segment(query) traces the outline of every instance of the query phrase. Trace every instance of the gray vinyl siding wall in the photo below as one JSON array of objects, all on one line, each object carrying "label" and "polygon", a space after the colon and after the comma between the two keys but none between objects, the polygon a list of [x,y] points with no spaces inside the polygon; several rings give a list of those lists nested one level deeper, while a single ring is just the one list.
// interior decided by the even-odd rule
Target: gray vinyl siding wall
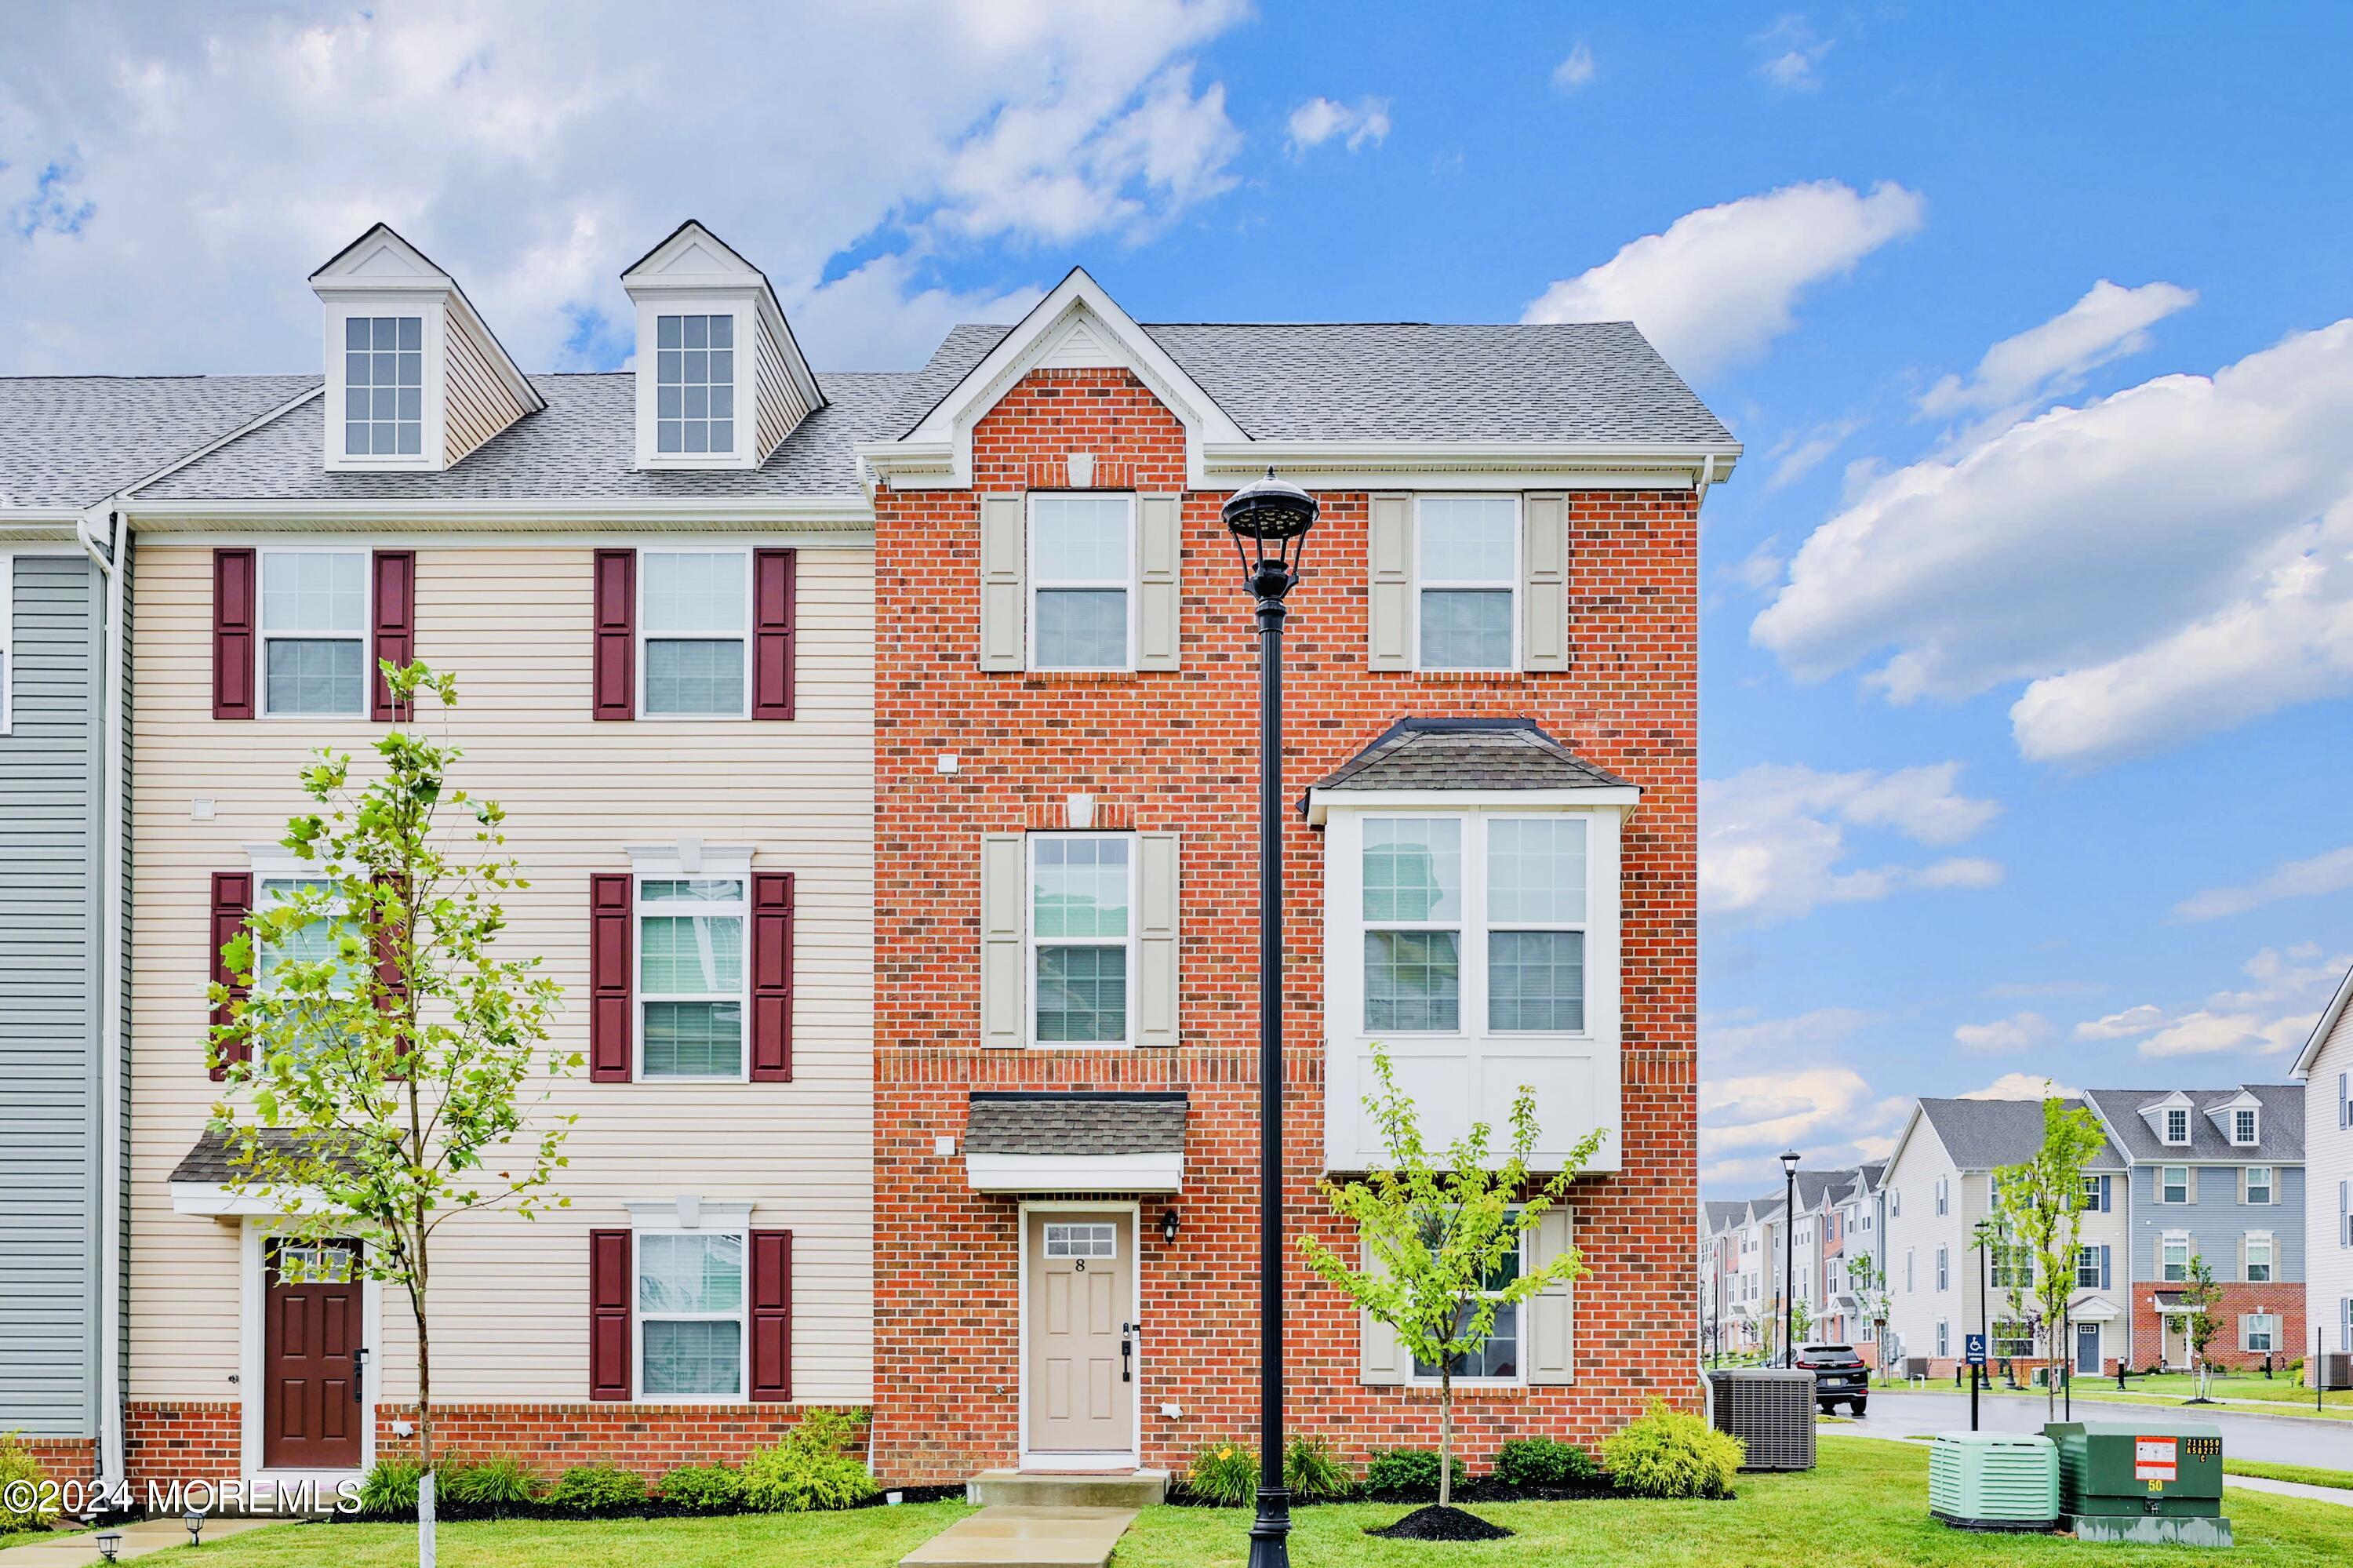
[{"label": "gray vinyl siding wall", "polygon": [[2302,1165],[2274,1166],[2275,1201],[2266,1206],[2241,1203],[2242,1167],[2193,1164],[2194,1200],[2184,1206],[2157,1202],[2162,1165],[2147,1164],[2133,1170],[2133,1280],[2150,1283],[2160,1279],[2161,1239],[2168,1231],[2187,1232],[2194,1253],[2202,1255],[2219,1283],[2241,1282],[2240,1242],[2249,1231],[2266,1230],[2274,1235],[2275,1254],[2274,1282],[2301,1282],[2305,1267],[2305,1171]]},{"label": "gray vinyl siding wall", "polygon": [[97,841],[92,814],[98,781],[99,573],[79,551],[69,555],[16,554],[13,568],[14,725],[0,739],[0,1079],[8,1088],[0,1097],[0,1427],[36,1436],[85,1437],[95,1433],[99,1182]]}]

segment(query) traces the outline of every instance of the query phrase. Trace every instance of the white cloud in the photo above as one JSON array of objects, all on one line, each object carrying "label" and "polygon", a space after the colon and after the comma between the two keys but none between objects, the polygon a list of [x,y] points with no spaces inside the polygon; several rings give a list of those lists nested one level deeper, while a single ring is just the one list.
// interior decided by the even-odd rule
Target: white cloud
[{"label": "white cloud", "polygon": [[1778,586],[1786,568],[1786,559],[1778,548],[1778,535],[1772,535],[1760,541],[1746,556],[1729,568],[1730,574],[1736,582],[1755,592],[1763,593]]},{"label": "white cloud", "polygon": [[1661,233],[1644,236],[1576,278],[1557,281],[1525,310],[1523,320],[1535,323],[1631,319],[1678,371],[1699,376],[1761,355],[1773,340],[1794,329],[1798,297],[1816,283],[1845,274],[1872,251],[1919,230],[1925,219],[1925,201],[1915,192],[1884,182],[1864,195],[1840,182],[1829,180],[1785,187],[1686,214]]},{"label": "white cloud", "polygon": [[1765,454],[1774,465],[1764,486],[1767,493],[1784,488],[1804,477],[1830,457],[1862,426],[1859,418],[1821,423],[1804,432],[1790,435]]},{"label": "white cloud", "polygon": [[1822,1053],[1879,1020],[1880,1015],[1852,1008],[1828,1007],[1788,1017],[1759,1019],[1746,1014],[1727,1017],[1703,1016],[1700,1024],[1700,1049],[1704,1058],[1715,1064],[1754,1054],[1787,1055],[1798,1052]]},{"label": "white cloud", "polygon": [[2353,888],[2353,845],[2306,859],[2285,862],[2251,884],[2206,889],[2176,905],[2173,913],[2181,919],[2204,920],[2233,916],[2284,899],[2321,895]]},{"label": "white cloud", "polygon": [[1968,888],[1993,885],[2003,874],[1998,863],[1976,857],[1950,857],[1931,863],[1849,866],[1848,828],[1887,830],[1923,846],[1946,847],[1974,835],[2000,810],[1996,801],[1962,795],[1956,787],[1960,763],[1950,762],[1887,772],[1866,770],[1826,774],[1800,766],[1762,765],[1702,785],[1701,903],[1703,913],[1757,923],[1797,917],[1823,903],[1873,901],[1905,888]]},{"label": "white cloud", "polygon": [[1909,1107],[1905,1099],[1876,1097],[1868,1082],[1850,1068],[1824,1065],[1722,1079],[1704,1079],[1699,1086],[1699,1144],[1703,1181],[1714,1186],[1781,1175],[1776,1156],[1786,1148],[1799,1150],[1810,1169],[1837,1168],[1885,1153],[1885,1140],[1899,1126]]},{"label": "white cloud", "polygon": [[1319,95],[1305,101],[1293,110],[1287,122],[1292,155],[1296,158],[1336,137],[1342,139],[1352,154],[1366,145],[1380,145],[1391,128],[1388,99],[1366,96],[1349,105]]},{"label": "white cloud", "polygon": [[[0,233],[0,371],[285,371],[316,366],[319,326],[304,274],[380,217],[455,271],[520,362],[532,368],[610,362],[627,311],[617,272],[688,215],[702,218],[767,270],[786,302],[833,297],[821,366],[907,365],[924,344],[894,313],[946,309],[938,266],[983,245],[1007,248],[1145,237],[1230,186],[1240,143],[1218,82],[1198,78],[1196,52],[1246,14],[1240,0],[1140,0],[1112,27],[1085,0],[1015,0],[978,6],[924,0],[782,12],[744,0],[700,7],[695,29],[653,27],[618,0],[530,0],[488,7],[425,1],[304,18],[278,9],[80,5],[13,16],[0,71],[0,213],[20,215]],[[1019,271],[979,303],[1018,291]]]},{"label": "white cloud", "polygon": [[2084,1092],[2082,1088],[2057,1083],[2046,1075],[2027,1072],[2014,1072],[2003,1075],[1983,1087],[1964,1093],[1961,1098],[2040,1101],[2046,1098],[2082,1098]]},{"label": "white cloud", "polygon": [[2166,1014],[2162,1009],[2152,1003],[2142,1003],[2092,1020],[2080,1022],[2073,1028],[2073,1038],[2079,1042],[2095,1042],[2132,1038],[2152,1033],[2166,1022]]},{"label": "white cloud", "polygon": [[2288,705],[2353,691],[2353,320],[2293,336],[2209,376],[2166,376],[2079,408],[2063,408],[2011,428],[1958,457],[1932,459],[1881,476],[1807,540],[1791,562],[1788,584],[1753,622],[1751,638],[1810,680],[1884,655],[1867,681],[1893,701],[1967,697],[2011,682],[2029,683],[2010,711],[2018,747],[2031,759],[2085,764],[2154,748]]},{"label": "white cloud", "polygon": [[2129,289],[2103,279],[2066,311],[2037,326],[1993,344],[1968,378],[1948,374],[1919,397],[1921,412],[1936,417],[2009,410],[2014,416],[2052,392],[2077,384],[2089,370],[2150,345],[2149,326],[2196,302],[2196,291],[2161,281]]},{"label": "white cloud", "polygon": [[1953,1032],[1954,1039],[1964,1050],[1983,1054],[2009,1054],[2026,1050],[2051,1039],[2055,1028],[2046,1017],[2030,1010],[1988,1022],[1958,1025]]},{"label": "white cloud", "polygon": [[1794,91],[1813,91],[1821,86],[1820,67],[1836,40],[1818,38],[1803,16],[1785,14],[1772,26],[1750,40],[1764,47],[1765,52],[1757,68],[1759,75],[1778,89]]},{"label": "white cloud", "polygon": [[1595,58],[1588,45],[1580,41],[1554,69],[1551,79],[1554,89],[1565,92],[1574,92],[1593,81],[1599,72]]}]

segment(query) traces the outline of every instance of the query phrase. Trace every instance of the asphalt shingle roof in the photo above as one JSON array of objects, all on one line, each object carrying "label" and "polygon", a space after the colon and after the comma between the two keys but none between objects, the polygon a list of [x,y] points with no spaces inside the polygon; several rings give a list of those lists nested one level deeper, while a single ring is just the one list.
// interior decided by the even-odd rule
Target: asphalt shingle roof
[{"label": "asphalt shingle roof", "polygon": [[2302,1162],[2306,1156],[2304,1135],[2305,1086],[2299,1085],[2246,1085],[2262,1105],[2258,1121],[2259,1142],[2252,1147],[2233,1145],[2207,1113],[2241,1095],[2241,1087],[2182,1090],[2192,1103],[2191,1142],[2187,1148],[2166,1145],[2139,1112],[2169,1097],[2174,1091],[2167,1088],[2129,1090],[2100,1089],[2086,1091],[2137,1162],[2190,1160]]},{"label": "asphalt shingle roof", "polygon": [[972,1093],[965,1140],[966,1153],[1017,1155],[1113,1155],[1184,1151],[1187,1097],[1184,1092],[982,1092]]},{"label": "asphalt shingle roof", "polygon": [[[1958,1098],[1922,1098],[1920,1107],[1957,1169],[1965,1171],[1989,1170],[2027,1160],[2041,1148],[2043,1133],[2042,1101]],[[2104,1140],[2102,1150],[2089,1162],[2088,1169],[2113,1171],[2126,1170],[2126,1162],[2112,1142]],[[2084,1109],[2084,1101],[2066,1098],[2062,1104]]]},{"label": "asphalt shingle roof", "polygon": [[[37,376],[0,378],[0,514],[10,508],[90,506],[319,385],[318,376]],[[311,466],[318,466],[318,440],[313,430]]]},{"label": "asphalt shingle roof", "polygon": [[1627,786],[1629,782],[1581,758],[1529,719],[1450,719],[1411,718],[1400,720],[1354,757],[1311,787],[1316,790],[1524,789]]},{"label": "asphalt shingle roof", "polygon": [[[169,1178],[170,1181],[219,1184],[229,1181],[236,1172],[232,1168],[230,1135],[227,1131],[207,1130],[174,1168]],[[266,1149],[276,1151],[290,1150],[299,1145],[300,1135],[292,1130],[278,1128],[258,1128],[259,1140]]]}]

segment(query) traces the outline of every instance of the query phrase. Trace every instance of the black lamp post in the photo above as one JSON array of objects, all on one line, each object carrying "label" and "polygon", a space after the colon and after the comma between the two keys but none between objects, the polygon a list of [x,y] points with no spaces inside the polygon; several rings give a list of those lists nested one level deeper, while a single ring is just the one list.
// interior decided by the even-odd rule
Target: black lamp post
[{"label": "black lamp post", "polygon": [[1779,1158],[1785,1168],[1785,1266],[1783,1297],[1784,1306],[1784,1367],[1794,1366],[1794,1233],[1796,1217],[1794,1175],[1801,1156],[1796,1150],[1784,1152]]},{"label": "black lamp post", "polygon": [[1282,784],[1281,666],[1286,595],[1297,582],[1305,535],[1318,516],[1318,503],[1306,491],[1275,478],[1271,468],[1267,476],[1233,493],[1222,508],[1222,519],[1235,541],[1256,610],[1261,650],[1260,959],[1261,1115],[1261,1478],[1248,1562],[1250,1568],[1288,1568],[1289,1499],[1284,1483],[1283,1359],[1282,1057]]},{"label": "black lamp post", "polygon": [[[1980,1255],[1980,1325],[1990,1358],[1989,1283],[1990,1254],[1996,1240],[1997,1231],[1992,1220],[1981,1218],[1973,1226],[1975,1245]],[[1980,1388],[1986,1377],[1987,1367],[1974,1360],[1970,1361],[1970,1431],[1979,1430],[1979,1408]]]}]

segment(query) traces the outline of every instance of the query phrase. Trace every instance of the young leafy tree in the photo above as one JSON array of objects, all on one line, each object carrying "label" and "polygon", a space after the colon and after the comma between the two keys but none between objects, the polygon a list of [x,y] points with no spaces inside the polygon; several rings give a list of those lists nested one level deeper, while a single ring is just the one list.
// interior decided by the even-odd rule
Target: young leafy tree
[{"label": "young leafy tree", "polygon": [[[2084,1202],[2084,1171],[2106,1144],[2096,1118],[2083,1107],[2072,1107],[2055,1097],[2042,1100],[2043,1138],[2039,1150],[2029,1160],[1994,1171],[1996,1213],[2007,1241],[2024,1250],[2031,1284],[2021,1280],[2016,1287],[2027,1313],[2021,1320],[2048,1329],[2054,1338],[2074,1294]],[[2057,1379],[2046,1378],[2048,1414],[2056,1418]]]},{"label": "young leafy tree", "polygon": [[1860,1253],[1850,1259],[1847,1267],[1849,1291],[1856,1299],[1860,1318],[1874,1326],[1874,1357],[1883,1376],[1886,1364],[1886,1325],[1890,1313],[1890,1301],[1885,1271],[1873,1254]]},{"label": "young leafy tree", "polygon": [[[452,1217],[501,1206],[531,1218],[539,1207],[569,1203],[551,1189],[572,1117],[535,1118],[554,1080],[581,1060],[545,1044],[561,989],[537,972],[538,959],[501,959],[492,951],[506,925],[503,896],[527,885],[505,846],[502,809],[448,782],[460,748],[403,726],[375,742],[381,776],[355,783],[350,757],[322,749],[300,775],[314,810],[290,819],[283,843],[307,868],[290,896],[258,909],[221,954],[244,997],[214,983],[213,1057],[227,1066],[213,1124],[228,1138],[232,1190],[274,1200],[282,1242],[357,1241],[356,1272],[406,1289],[416,1332],[419,1457],[428,1477],[434,1463],[430,1294],[435,1235]],[[385,664],[385,676],[405,712],[429,695],[446,711],[459,701],[453,675]]]},{"label": "young leafy tree", "polygon": [[2180,1304],[2191,1309],[2186,1318],[2185,1330],[2192,1357],[2195,1404],[2209,1402],[2212,1372],[2208,1358],[2210,1346],[2221,1330],[2222,1292],[2201,1253],[2194,1253],[2189,1260],[2183,1289],[2179,1292]]},{"label": "young leafy tree", "polygon": [[1546,1264],[1506,1270],[1522,1256],[1521,1237],[1566,1196],[1570,1183],[1600,1144],[1600,1129],[1587,1134],[1550,1179],[1536,1184],[1527,1167],[1538,1136],[1533,1088],[1522,1086],[1513,1103],[1511,1150],[1499,1166],[1493,1161],[1490,1126],[1475,1122],[1458,1142],[1434,1155],[1424,1146],[1416,1104],[1398,1086],[1386,1049],[1375,1044],[1372,1063],[1378,1087],[1365,1101],[1380,1127],[1388,1164],[1343,1186],[1325,1181],[1322,1189],[1335,1210],[1358,1229],[1368,1258],[1364,1267],[1352,1266],[1312,1234],[1298,1238],[1308,1265],[1363,1309],[1395,1330],[1401,1347],[1439,1372],[1441,1425],[1440,1504],[1451,1506],[1453,1369],[1460,1360],[1482,1349],[1492,1335],[1499,1307],[1525,1302],[1548,1287],[1583,1277],[1585,1266],[1574,1245]]}]

